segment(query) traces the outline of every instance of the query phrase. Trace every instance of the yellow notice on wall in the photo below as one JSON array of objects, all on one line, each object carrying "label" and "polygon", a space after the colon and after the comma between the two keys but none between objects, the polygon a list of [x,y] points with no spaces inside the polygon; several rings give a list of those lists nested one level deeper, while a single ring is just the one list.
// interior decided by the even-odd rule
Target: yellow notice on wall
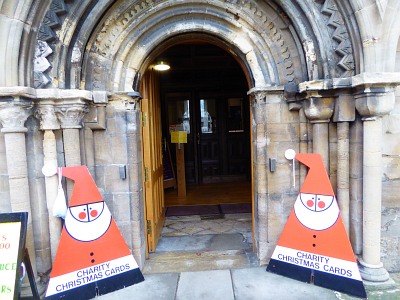
[{"label": "yellow notice on wall", "polygon": [[178,131],[174,132],[171,132],[171,143],[187,143],[187,132],[185,131]]},{"label": "yellow notice on wall", "polygon": [[0,300],[12,300],[14,296],[15,285],[15,281],[17,269],[17,263],[19,251],[20,234],[21,226],[21,222],[11,222],[9,223],[0,223]]}]

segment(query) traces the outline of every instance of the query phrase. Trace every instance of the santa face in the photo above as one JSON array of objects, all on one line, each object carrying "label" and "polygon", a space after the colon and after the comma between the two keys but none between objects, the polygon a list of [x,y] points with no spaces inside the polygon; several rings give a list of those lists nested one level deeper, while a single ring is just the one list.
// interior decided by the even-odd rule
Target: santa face
[{"label": "santa face", "polygon": [[95,240],[102,236],[108,229],[111,223],[111,214],[107,206],[104,201],[100,201],[102,202],[93,203],[70,207],[68,210],[65,220],[65,227],[70,236],[79,241],[87,242]]},{"label": "santa face", "polygon": [[295,202],[294,207],[295,214],[298,219],[302,224],[308,228],[315,230],[324,230],[330,227],[335,224],[339,216],[339,208],[336,201],[334,196],[330,195],[318,195],[314,194],[300,193]]}]

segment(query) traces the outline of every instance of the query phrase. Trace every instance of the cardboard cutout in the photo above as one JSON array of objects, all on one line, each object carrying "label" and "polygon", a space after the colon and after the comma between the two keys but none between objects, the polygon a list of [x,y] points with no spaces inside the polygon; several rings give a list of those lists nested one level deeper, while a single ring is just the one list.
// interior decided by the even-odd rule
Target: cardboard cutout
[{"label": "cardboard cutout", "polygon": [[292,210],[268,265],[267,271],[278,274],[298,280],[352,295],[357,297],[366,298],[366,292],[361,278],[356,260],[343,223],[335,196],[320,154],[295,154],[296,159],[309,167],[309,171]]},{"label": "cardboard cutout", "polygon": [[74,180],[74,186],[64,224],[45,299],[90,299],[140,282],[144,280],[143,276],[136,262],[122,236],[109,210],[91,176],[86,166],[73,167],[61,168],[62,175]]}]

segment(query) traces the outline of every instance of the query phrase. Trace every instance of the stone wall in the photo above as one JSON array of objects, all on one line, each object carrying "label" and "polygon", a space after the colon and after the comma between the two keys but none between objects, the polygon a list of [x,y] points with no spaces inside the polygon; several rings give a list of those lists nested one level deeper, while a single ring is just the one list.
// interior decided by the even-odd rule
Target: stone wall
[{"label": "stone wall", "polygon": [[[298,111],[290,111],[283,95],[283,91],[273,89],[269,90],[251,92],[254,98],[252,103],[254,119],[253,128],[253,160],[255,199],[255,242],[260,263],[265,265],[272,254],[298,193],[299,181],[298,172],[296,177],[297,185],[293,188],[293,181],[292,162],[287,160],[284,156],[285,151],[290,148],[299,153],[300,128],[299,115]],[[276,170],[270,169],[270,160],[276,160]]]},{"label": "stone wall", "polygon": [[399,234],[400,230],[400,158],[400,88],[396,89],[396,102],[395,107],[389,116],[384,117],[383,124],[383,136],[384,140],[383,147],[383,172],[382,215],[382,260],[388,271],[398,271],[400,268],[400,238]]},{"label": "stone wall", "polygon": [[[122,99],[117,98],[110,101],[106,107],[106,129],[93,131],[94,163],[95,181],[103,195],[106,202],[127,244],[131,248],[139,266],[143,266],[145,257],[144,210],[141,179],[140,175],[141,167],[140,132],[138,111],[133,108]],[[120,170],[126,170],[126,177],[121,176]]]}]

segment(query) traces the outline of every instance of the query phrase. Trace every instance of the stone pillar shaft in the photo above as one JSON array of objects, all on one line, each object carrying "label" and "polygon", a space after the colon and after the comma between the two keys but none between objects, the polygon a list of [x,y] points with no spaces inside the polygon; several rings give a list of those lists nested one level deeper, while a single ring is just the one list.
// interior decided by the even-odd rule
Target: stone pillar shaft
[{"label": "stone pillar shaft", "polygon": [[[65,101],[60,105],[56,105],[55,111],[60,122],[63,133],[63,139],[65,162],[66,167],[74,166],[78,166],[82,164],[81,155],[80,133],[79,131],[82,127],[82,120],[85,115],[88,111],[87,103],[80,97],[71,98],[67,101],[63,100]],[[73,185],[73,181],[67,181],[67,192],[68,196],[71,196]]]},{"label": "stone pillar shaft", "polygon": [[364,130],[363,155],[364,159],[363,164],[363,242],[363,261],[368,264],[373,265],[380,265],[380,249],[381,227],[381,219],[382,169],[382,121],[380,117],[374,121],[364,121]]},{"label": "stone pillar shaft", "polygon": [[126,118],[127,120],[127,140],[128,162],[128,171],[130,183],[129,183],[131,207],[132,241],[132,252],[139,266],[143,267],[145,262],[146,254],[146,243],[143,233],[145,226],[144,214],[143,192],[141,182],[139,179],[141,177],[142,163],[142,152],[140,140],[140,118],[139,113],[140,109],[138,99],[132,104],[127,104]]},{"label": "stone pillar shaft", "polygon": [[362,237],[363,233],[362,218],[363,213],[362,176],[362,164],[363,158],[361,154],[363,149],[362,145],[363,137],[362,123],[360,119],[356,119],[354,123],[352,123],[349,132],[351,137],[350,142],[350,165],[349,169],[350,175],[350,238],[354,252],[359,256],[362,252]]},{"label": "stone pillar shaft", "polygon": [[81,165],[80,143],[79,129],[71,128],[64,128],[63,131],[64,148],[65,154],[65,162],[67,167],[70,166],[77,166]]},{"label": "stone pillar shaft", "polygon": [[390,278],[388,273],[381,262],[381,213],[382,191],[382,116],[388,114],[394,107],[395,100],[393,88],[389,87],[383,89],[380,85],[376,87],[367,84],[356,97],[356,109],[363,118],[363,249],[360,272],[363,278],[370,281],[378,282],[382,282],[386,281]]},{"label": "stone pillar shaft", "polygon": [[[53,262],[55,257],[58,246],[61,233],[62,226],[61,219],[53,216],[53,208],[55,200],[57,196],[58,190],[58,179],[56,174],[52,176],[45,176],[45,183],[46,193],[47,207],[49,214],[50,247],[52,260]],[[52,130],[45,130],[44,135],[43,145],[44,155],[44,166],[52,168],[57,168],[58,164],[57,162],[57,158],[56,141],[55,136]]]},{"label": "stone pillar shaft", "polygon": [[327,123],[313,123],[312,127],[313,137],[313,153],[317,153],[321,154],[325,168],[327,169],[329,174],[329,124]]},{"label": "stone pillar shaft", "polygon": [[36,268],[36,259],[33,232],[32,213],[30,199],[27,158],[25,136],[27,129],[23,126],[28,117],[32,106],[30,101],[17,102],[15,103],[3,103],[0,107],[0,120],[3,126],[1,130],[4,134],[5,146],[7,162],[7,169],[9,178],[10,198],[12,212],[28,212],[28,220],[27,229],[26,246],[30,254],[33,269],[35,274],[37,273]]},{"label": "stone pillar shaft", "polygon": [[337,122],[338,149],[337,154],[337,198],[345,228],[349,235],[350,214],[349,205],[350,205],[349,176],[349,122]]},{"label": "stone pillar shaft", "polygon": [[307,118],[312,124],[313,153],[319,153],[322,157],[325,167],[329,173],[329,123],[333,113],[334,102],[334,98],[330,97],[321,97],[318,93],[314,92],[303,103],[304,112]]}]

